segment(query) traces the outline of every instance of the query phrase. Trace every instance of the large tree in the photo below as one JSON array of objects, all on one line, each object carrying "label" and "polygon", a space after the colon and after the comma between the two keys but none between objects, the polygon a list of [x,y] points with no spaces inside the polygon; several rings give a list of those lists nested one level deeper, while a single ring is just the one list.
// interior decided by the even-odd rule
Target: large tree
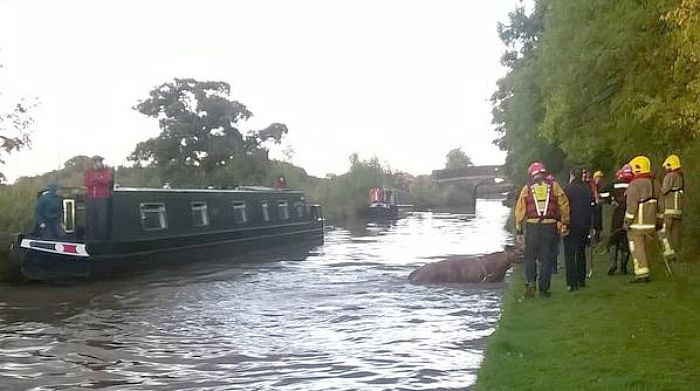
[{"label": "large tree", "polygon": [[268,141],[279,143],[288,130],[284,124],[274,123],[261,130],[242,133],[239,126],[254,114],[243,104],[231,98],[231,89],[228,83],[220,81],[199,81],[192,79],[176,79],[172,82],[164,83],[151,91],[148,98],[138,103],[134,109],[145,115],[158,119],[161,131],[158,136],[138,144],[128,159],[140,163],[145,163],[159,168],[166,178],[175,171],[186,171],[206,177],[214,176],[223,169],[228,169],[236,163],[249,164],[251,159],[258,161],[267,161],[267,150],[263,144]]},{"label": "large tree", "polygon": [[546,6],[542,1],[536,1],[534,10],[529,15],[522,6],[509,14],[509,20],[507,24],[498,23],[498,32],[507,49],[501,59],[502,64],[510,69],[508,74],[497,82],[497,89],[491,99],[493,106],[493,122],[499,135],[495,143],[503,150],[508,152],[506,160],[506,172],[516,181],[524,181],[526,168],[532,161],[542,161],[555,173],[563,167],[564,155],[555,137],[547,138],[538,131],[546,111],[541,84],[543,75],[537,62],[537,56],[544,32],[544,18]]},{"label": "large tree", "polygon": [[452,169],[465,168],[473,165],[471,158],[463,151],[459,148],[454,148],[447,153],[446,158],[446,162],[445,169]]}]

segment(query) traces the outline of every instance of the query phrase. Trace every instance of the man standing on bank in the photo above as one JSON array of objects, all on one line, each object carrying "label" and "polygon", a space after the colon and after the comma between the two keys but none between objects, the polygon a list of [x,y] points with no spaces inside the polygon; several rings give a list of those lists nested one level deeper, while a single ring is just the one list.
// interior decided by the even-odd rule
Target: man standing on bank
[{"label": "man standing on bank", "polygon": [[571,170],[570,175],[570,183],[565,187],[564,191],[569,200],[570,210],[570,227],[569,234],[564,238],[566,273],[567,290],[571,292],[581,287],[585,286],[586,270],[586,258],[585,251],[587,241],[595,211],[595,203],[594,196],[589,185],[583,182],[582,177],[582,169],[576,168]]},{"label": "man standing on bank", "polygon": [[[516,205],[515,214],[515,227],[519,242],[523,240],[524,234],[525,248],[524,260],[526,283],[525,297],[534,297],[535,284],[538,280],[540,298],[549,296],[550,281],[552,272],[551,255],[554,241],[558,230],[564,236],[568,233],[569,217],[569,205],[567,197],[557,182],[547,179],[547,171],[544,164],[536,162],[530,165],[528,169],[528,183],[522,189]],[[539,261],[539,280],[537,267]],[[522,222],[527,222],[524,228]]]},{"label": "man standing on bank", "polygon": [[634,272],[635,276],[632,282],[648,282],[650,274],[648,260],[650,246],[652,241],[657,238],[656,231],[663,229],[664,209],[664,198],[660,196],[660,187],[651,174],[651,161],[645,156],[640,155],[632,159],[629,164],[632,168],[634,176],[626,191],[626,207],[624,227],[628,230],[629,245],[634,264]]},{"label": "man standing on bank", "polygon": [[664,256],[668,259],[675,259],[680,246],[680,227],[682,218],[684,190],[684,178],[679,157],[675,154],[669,156],[666,160],[663,165],[666,170],[661,189],[661,193],[664,199],[665,208],[664,215],[664,226],[660,233],[663,245]]},{"label": "man standing on bank", "polygon": [[87,188],[86,201],[86,219],[87,221],[86,234],[87,239],[98,240],[107,240],[109,210],[112,188],[112,170],[103,165],[103,158],[100,156],[93,156],[90,161],[90,165],[84,174],[84,183]]}]

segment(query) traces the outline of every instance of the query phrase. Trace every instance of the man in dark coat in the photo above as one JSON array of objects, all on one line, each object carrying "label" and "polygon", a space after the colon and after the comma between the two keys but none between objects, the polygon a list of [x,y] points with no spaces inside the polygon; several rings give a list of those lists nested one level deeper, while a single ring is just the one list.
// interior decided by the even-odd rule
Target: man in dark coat
[{"label": "man in dark coat", "polygon": [[59,185],[52,181],[48,186],[46,191],[42,193],[37,202],[35,209],[35,229],[36,233],[40,238],[47,239],[59,239],[62,235],[61,223],[63,219],[63,204],[61,198],[58,194]]},{"label": "man in dark coat", "polygon": [[570,183],[565,187],[564,191],[569,199],[571,219],[570,232],[568,236],[564,238],[567,290],[572,291],[585,286],[586,270],[586,259],[585,250],[591,228],[595,202],[594,196],[589,185],[582,181],[582,169],[573,169],[571,172]]}]

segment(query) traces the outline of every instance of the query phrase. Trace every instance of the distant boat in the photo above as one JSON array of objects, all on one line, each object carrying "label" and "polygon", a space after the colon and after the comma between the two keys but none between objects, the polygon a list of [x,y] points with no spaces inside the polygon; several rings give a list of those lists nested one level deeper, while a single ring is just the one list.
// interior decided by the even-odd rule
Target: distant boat
[{"label": "distant boat", "polygon": [[398,219],[404,217],[413,210],[413,205],[401,204],[404,193],[400,190],[383,188],[379,187],[370,188],[369,195],[368,217],[372,219]]},{"label": "distant boat", "polygon": [[31,280],[55,280],[108,277],[128,273],[159,264],[168,264],[235,255],[246,249],[264,248],[303,241],[322,241],[324,228],[322,212],[320,205],[307,205],[303,192],[260,187],[240,187],[233,190],[195,189],[116,188],[112,193],[108,228],[108,239],[86,241],[84,191],[73,191],[63,196],[65,234],[62,238],[45,239],[29,234],[18,235],[11,245],[9,269],[21,277]]}]

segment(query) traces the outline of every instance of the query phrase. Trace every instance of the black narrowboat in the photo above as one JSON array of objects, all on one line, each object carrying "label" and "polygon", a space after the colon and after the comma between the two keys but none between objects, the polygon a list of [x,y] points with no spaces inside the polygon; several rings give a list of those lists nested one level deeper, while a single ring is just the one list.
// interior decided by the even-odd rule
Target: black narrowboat
[{"label": "black narrowboat", "polygon": [[307,205],[303,192],[262,187],[240,187],[233,190],[197,189],[115,188],[110,199],[110,210],[105,237],[98,240],[88,239],[85,229],[85,200],[84,191],[63,191],[64,220],[62,237],[53,239],[40,238],[30,234],[20,235],[13,241],[9,259],[10,265],[18,275],[29,280],[56,280],[111,277],[163,264],[183,263],[220,257],[232,257],[247,250],[268,248],[285,244],[298,244],[305,241],[322,243],[323,237],[323,219],[320,205]]}]

